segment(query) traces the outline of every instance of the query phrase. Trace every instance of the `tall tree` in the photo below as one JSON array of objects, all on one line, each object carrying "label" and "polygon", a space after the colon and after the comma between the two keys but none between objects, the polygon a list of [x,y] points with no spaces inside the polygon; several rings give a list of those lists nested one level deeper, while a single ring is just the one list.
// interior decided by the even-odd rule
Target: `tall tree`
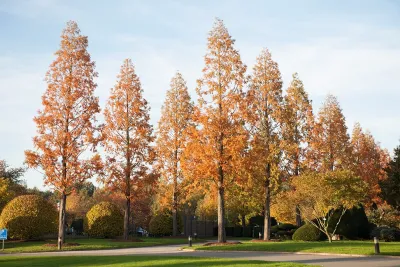
[{"label": "tall tree", "polygon": [[154,139],[152,133],[152,127],[149,122],[149,109],[147,101],[143,97],[143,92],[139,78],[135,73],[134,67],[130,59],[126,59],[121,67],[120,73],[115,87],[111,89],[111,94],[109,98],[104,112],[105,124],[103,131],[104,144],[104,148],[107,154],[106,165],[106,175],[103,179],[104,183],[113,190],[119,191],[123,193],[125,197],[124,218],[124,231],[123,238],[128,240],[131,205],[131,199],[135,197],[133,193],[139,188],[146,186],[149,175],[149,165],[152,164],[154,157],[154,152],[151,145]]},{"label": "tall tree", "polygon": [[244,83],[244,78],[246,67],[242,62],[239,53],[234,47],[234,41],[221,20],[217,19],[208,37],[208,49],[205,59],[205,66],[203,70],[203,78],[198,81],[197,91],[199,98],[194,113],[194,121],[198,127],[191,132],[191,141],[186,150],[188,158],[184,162],[185,166],[195,172],[192,177],[213,181],[218,195],[218,242],[226,242],[225,229],[225,187],[231,183],[235,176],[235,164],[240,160],[243,149],[246,143],[246,134],[243,127],[242,117],[240,108],[243,98],[242,90]]},{"label": "tall tree", "polygon": [[[304,89],[303,83],[299,78],[297,73],[293,73],[293,77],[284,99],[284,109],[282,119],[282,137],[285,159],[285,168],[289,176],[298,176],[305,167],[305,160],[308,149],[308,142],[310,138],[312,127],[314,121],[311,102],[308,97],[307,93]],[[301,218],[299,209],[297,207],[296,212],[296,224],[301,227]]]},{"label": "tall tree", "polygon": [[172,194],[173,236],[177,236],[178,232],[177,213],[179,200],[180,188],[179,184],[183,178],[180,163],[182,153],[187,141],[187,134],[185,134],[186,129],[190,126],[191,119],[193,112],[193,105],[191,101],[185,81],[179,71],[171,80],[170,88],[167,92],[166,98],[162,110],[161,118],[158,125],[158,130],[156,144],[157,158],[157,167],[162,179],[166,180],[168,184],[172,184]]},{"label": "tall tree", "polygon": [[271,192],[275,178],[279,177],[278,165],[281,157],[281,142],[282,106],[283,102],[282,91],[282,81],[280,72],[277,63],[271,59],[271,55],[268,49],[264,49],[259,56],[253,70],[250,82],[250,86],[247,97],[248,103],[248,124],[250,125],[252,134],[251,141],[251,156],[253,159],[252,170],[254,178],[259,180],[265,192],[264,199],[264,240],[270,240],[270,232],[271,220],[270,216],[271,196]]},{"label": "tall tree", "polygon": [[328,95],[318,114],[318,118],[314,126],[310,144],[310,153],[307,160],[310,168],[320,171],[332,171],[338,169],[346,169],[351,167],[351,153],[350,138],[347,132],[347,127],[345,123],[345,118],[343,114],[337,98],[331,95]]},{"label": "tall tree", "polygon": [[29,167],[42,169],[45,175],[44,182],[60,192],[61,200],[59,214],[58,248],[61,249],[64,239],[65,216],[66,196],[71,193],[74,186],[92,177],[99,166],[99,156],[95,155],[90,159],[85,156],[85,152],[96,145],[98,140],[96,133],[98,129],[96,125],[96,114],[100,112],[98,98],[94,96],[96,85],[93,79],[98,76],[95,70],[95,64],[92,60],[87,50],[88,44],[88,37],[81,35],[76,22],[70,21],[62,32],[60,49],[55,53],[56,59],[50,66],[46,76],[47,88],[42,98],[43,108],[34,119],[37,127],[37,136],[32,139],[37,151],[25,151],[26,161]]},{"label": "tall tree", "polygon": [[351,144],[353,156],[353,170],[357,176],[361,177],[368,185],[368,193],[366,205],[370,207],[374,204],[382,204],[382,200],[379,196],[381,190],[379,182],[384,180],[386,176],[385,168],[387,167],[389,160],[389,155],[386,150],[382,149],[369,132],[363,132],[363,131],[359,123],[356,123],[354,127],[351,139]]},{"label": "tall tree", "polygon": [[394,208],[398,211],[400,211],[400,145],[394,149],[394,154],[393,159],[391,159],[386,169],[387,175],[387,179],[380,181],[380,183],[382,190],[381,195],[384,200]]}]

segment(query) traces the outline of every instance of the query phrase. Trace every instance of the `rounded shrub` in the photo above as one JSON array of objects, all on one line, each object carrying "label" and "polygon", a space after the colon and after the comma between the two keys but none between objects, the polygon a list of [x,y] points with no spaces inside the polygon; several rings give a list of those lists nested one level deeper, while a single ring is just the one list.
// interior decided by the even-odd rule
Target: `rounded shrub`
[{"label": "rounded shrub", "polygon": [[[153,216],[150,221],[149,226],[149,231],[151,235],[158,236],[168,236],[172,235],[173,226],[173,222],[172,215],[167,212],[165,212]],[[182,228],[182,224],[180,216],[178,214],[177,218],[178,222],[178,233]]]},{"label": "rounded shrub", "polygon": [[36,195],[23,195],[15,198],[6,205],[3,210],[0,217],[0,228],[4,228],[8,229],[9,238],[12,239],[23,239],[22,240],[37,239],[46,234],[56,233],[57,229],[57,212],[56,207],[40,196]]},{"label": "rounded shrub", "polygon": [[94,237],[107,238],[121,236],[123,232],[123,216],[121,212],[118,207],[113,204],[109,202],[100,202],[92,207],[87,213],[85,218],[84,225],[84,229],[90,236]]},{"label": "rounded shrub", "polygon": [[292,237],[293,240],[298,241],[318,241],[323,240],[323,236],[324,236],[321,232],[321,231],[311,224],[307,223],[306,223],[295,231]]}]

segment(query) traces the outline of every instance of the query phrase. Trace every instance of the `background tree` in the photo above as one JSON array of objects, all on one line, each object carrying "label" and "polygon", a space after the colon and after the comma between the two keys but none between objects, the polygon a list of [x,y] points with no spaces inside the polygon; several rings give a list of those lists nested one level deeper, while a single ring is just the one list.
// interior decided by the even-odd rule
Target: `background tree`
[{"label": "background tree", "polygon": [[[310,138],[314,121],[311,102],[308,97],[307,93],[304,89],[303,83],[299,78],[297,73],[293,73],[293,77],[284,99],[284,109],[282,119],[282,139],[284,151],[284,168],[289,177],[298,176],[305,167],[305,161],[308,150],[308,142]],[[301,218],[299,210],[296,208],[296,223],[299,228],[301,225]]]},{"label": "background tree", "polygon": [[353,166],[352,168],[356,175],[362,178],[369,185],[366,205],[370,207],[375,204],[382,204],[382,200],[379,196],[381,190],[379,182],[384,180],[386,176],[385,168],[387,167],[389,160],[389,155],[386,151],[382,149],[369,132],[363,132],[363,131],[359,123],[356,123],[353,130],[351,141],[351,143],[353,158],[352,162]]},{"label": "background tree", "polygon": [[130,59],[126,59],[123,64],[115,87],[111,90],[111,94],[107,102],[104,113],[105,119],[105,125],[103,130],[104,140],[104,148],[107,154],[106,165],[105,163],[106,176],[103,180],[106,186],[113,190],[122,192],[125,198],[124,217],[124,231],[123,238],[128,240],[131,206],[131,199],[135,197],[132,193],[139,188],[145,187],[148,183],[149,171],[149,167],[152,163],[154,158],[154,153],[150,143],[154,140],[152,133],[152,127],[149,123],[149,109],[147,101],[143,97],[143,91],[138,77],[135,73],[134,67]]},{"label": "background tree", "polygon": [[94,78],[98,76],[95,70],[95,64],[91,59],[87,50],[88,44],[88,38],[80,34],[80,30],[75,22],[70,21],[62,32],[60,49],[56,53],[56,60],[51,64],[46,76],[47,89],[42,98],[43,110],[34,118],[37,128],[38,135],[32,139],[37,151],[25,151],[26,161],[29,167],[42,169],[45,175],[44,182],[59,191],[61,199],[59,214],[58,248],[61,249],[64,239],[65,217],[66,196],[72,192],[74,186],[92,177],[99,166],[99,156],[95,155],[90,159],[86,158],[85,152],[90,148],[94,148],[97,143],[96,133],[98,129],[96,125],[96,115],[100,110],[98,103],[98,98],[94,96],[95,85]]},{"label": "background tree", "polygon": [[225,187],[229,186],[235,176],[235,164],[241,159],[241,152],[245,145],[246,134],[244,131],[240,109],[243,98],[242,88],[244,84],[244,78],[246,67],[241,61],[239,53],[234,47],[234,41],[221,20],[217,19],[208,37],[208,49],[205,59],[205,66],[203,70],[203,78],[198,81],[197,91],[199,98],[194,113],[194,122],[199,126],[191,132],[191,140],[187,149],[185,164],[187,169],[191,170],[192,176],[214,182],[218,196],[218,242],[226,242],[225,229]]},{"label": "background tree", "polygon": [[[335,171],[328,171],[323,173],[311,172],[295,177],[292,181],[292,186],[297,189],[293,191],[294,197],[304,219],[309,223],[316,227],[328,237],[329,242],[332,242],[332,237],[335,233],[343,215],[348,210],[361,203],[364,199],[366,195],[367,185],[363,180],[350,171],[346,170],[337,170]],[[341,213],[338,217],[335,225],[332,226],[331,220],[336,209],[341,209]]]},{"label": "background tree", "polygon": [[26,169],[22,167],[12,168],[9,167],[5,160],[0,160],[0,178],[2,179],[6,179],[15,184],[20,183],[22,182],[21,177],[23,177],[24,173],[25,173]]},{"label": "background tree", "polygon": [[172,231],[174,237],[178,235],[177,212],[178,208],[180,189],[179,185],[183,178],[180,163],[182,153],[187,141],[187,136],[185,132],[190,123],[193,112],[193,105],[191,101],[185,81],[178,71],[171,81],[170,88],[167,92],[166,99],[162,108],[161,118],[158,125],[158,130],[156,143],[157,159],[157,169],[161,175],[161,178],[167,180],[167,186],[170,182],[172,186],[172,223],[173,227]]},{"label": "background tree", "polygon": [[382,189],[381,195],[383,199],[395,209],[400,212],[400,145],[394,149],[394,153],[393,158],[389,163],[388,167],[386,169],[387,179],[379,181]]},{"label": "background tree", "polygon": [[338,169],[346,169],[350,168],[351,162],[351,155],[350,138],[347,132],[347,128],[345,123],[345,119],[336,96],[328,95],[318,114],[318,118],[314,126],[310,144],[310,153],[307,160],[311,169],[322,171],[332,171]]},{"label": "background tree", "polygon": [[280,72],[277,63],[271,59],[271,55],[268,49],[264,49],[259,56],[253,69],[253,73],[250,80],[250,87],[247,96],[248,113],[247,116],[251,134],[251,149],[252,167],[253,178],[259,181],[259,185],[264,189],[264,240],[270,240],[270,231],[271,221],[270,216],[271,194],[271,190],[273,190],[273,183],[272,179],[279,180],[279,170],[278,166],[281,154],[281,123],[283,98],[282,97],[282,81]]}]

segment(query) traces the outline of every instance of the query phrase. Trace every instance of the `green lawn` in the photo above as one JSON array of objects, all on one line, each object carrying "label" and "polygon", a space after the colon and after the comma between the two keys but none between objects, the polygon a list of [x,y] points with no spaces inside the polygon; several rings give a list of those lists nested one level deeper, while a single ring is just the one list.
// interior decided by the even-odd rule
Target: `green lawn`
[{"label": "green lawn", "polygon": [[[176,244],[186,244],[188,239],[182,238],[140,238],[145,242],[120,242],[107,239],[66,239],[66,243],[79,243],[79,246],[64,247],[63,250],[86,250],[109,249],[125,248],[134,247],[144,247],[161,245]],[[46,241],[37,241],[19,242],[5,241],[5,250],[3,251],[0,250],[0,253],[33,252],[51,251],[55,251],[58,249],[55,247],[47,247],[42,245],[49,243],[56,244],[56,240],[50,240]]]},{"label": "green lawn", "polygon": [[[234,251],[261,251],[284,252],[302,252],[325,253],[349,254],[374,255],[374,245],[372,241],[334,241],[333,243],[323,242],[297,242],[293,241],[271,242],[267,242],[263,243],[259,242],[242,241],[243,244],[223,246],[194,246],[191,248],[198,250],[214,250],[227,251],[225,250]],[[389,255],[400,256],[400,242],[380,242],[381,255]]]},{"label": "green lawn", "polygon": [[222,267],[220,266],[237,267],[243,266],[246,267],[259,267],[263,266],[270,267],[305,267],[306,265],[294,263],[286,263],[257,261],[245,261],[233,259],[202,258],[190,257],[170,257],[126,256],[92,256],[50,257],[26,257],[0,256],[0,266],[5,267],[11,267],[30,266],[34,267],[43,266],[84,267],[91,266],[114,267],[139,267],[151,266],[155,267],[168,266],[172,267],[189,266],[215,266]]}]

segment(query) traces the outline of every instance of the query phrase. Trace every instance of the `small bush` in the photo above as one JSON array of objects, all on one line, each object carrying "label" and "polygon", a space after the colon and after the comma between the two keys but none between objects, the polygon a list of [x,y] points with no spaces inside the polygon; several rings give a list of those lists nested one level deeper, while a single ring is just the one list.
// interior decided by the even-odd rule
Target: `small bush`
[{"label": "small bush", "polygon": [[0,228],[8,228],[9,239],[21,239],[26,240],[39,238],[46,234],[56,233],[57,229],[57,212],[55,206],[54,206],[43,198],[37,195],[22,195],[11,200],[4,208],[0,217]]},{"label": "small bush", "polygon": [[84,224],[84,229],[90,236],[95,237],[107,238],[121,236],[123,232],[123,216],[117,206],[109,202],[101,202],[95,205],[87,212]]},{"label": "small bush", "polygon": [[278,227],[280,230],[287,231],[295,229],[297,229],[297,226],[289,223],[282,223],[284,224],[279,224]]},{"label": "small bush", "polygon": [[387,227],[383,226],[385,227],[378,227],[372,230],[371,233],[371,237],[376,237],[387,242],[396,241],[400,241],[400,229]]},{"label": "small bush", "polygon": [[[169,212],[165,212],[156,215],[151,218],[149,225],[149,231],[151,235],[158,236],[168,236],[172,235],[173,227],[173,220],[172,216]],[[177,221],[178,227],[178,233],[181,231],[182,227],[182,222],[180,217],[178,214],[177,218],[178,222]],[[232,235],[233,233],[233,227],[232,229]]]},{"label": "small bush", "polygon": [[396,228],[391,228],[387,229],[383,229],[380,234],[381,239],[382,239],[387,242],[398,241],[400,241],[400,230]]},{"label": "small bush", "polygon": [[[368,239],[370,232],[370,225],[364,209],[363,207],[354,207],[346,211],[341,220],[337,228],[336,233],[342,236],[346,239],[352,240],[353,239]],[[335,227],[340,215],[343,211],[340,209],[334,211],[328,228],[331,233]]]},{"label": "small bush", "polygon": [[[252,226],[264,226],[264,217],[265,216],[258,215],[251,217],[249,220],[249,225]],[[277,222],[275,218],[273,217],[271,217],[271,226],[273,226],[277,225]]]},{"label": "small bush", "polygon": [[323,240],[324,235],[321,232],[321,231],[311,224],[306,223],[306,224],[297,229],[294,233],[292,237],[293,240],[300,241],[318,241]]},{"label": "small bush", "polygon": [[279,225],[274,225],[276,226],[272,226],[270,232],[272,233],[270,234],[275,234],[280,230],[278,226]]}]

